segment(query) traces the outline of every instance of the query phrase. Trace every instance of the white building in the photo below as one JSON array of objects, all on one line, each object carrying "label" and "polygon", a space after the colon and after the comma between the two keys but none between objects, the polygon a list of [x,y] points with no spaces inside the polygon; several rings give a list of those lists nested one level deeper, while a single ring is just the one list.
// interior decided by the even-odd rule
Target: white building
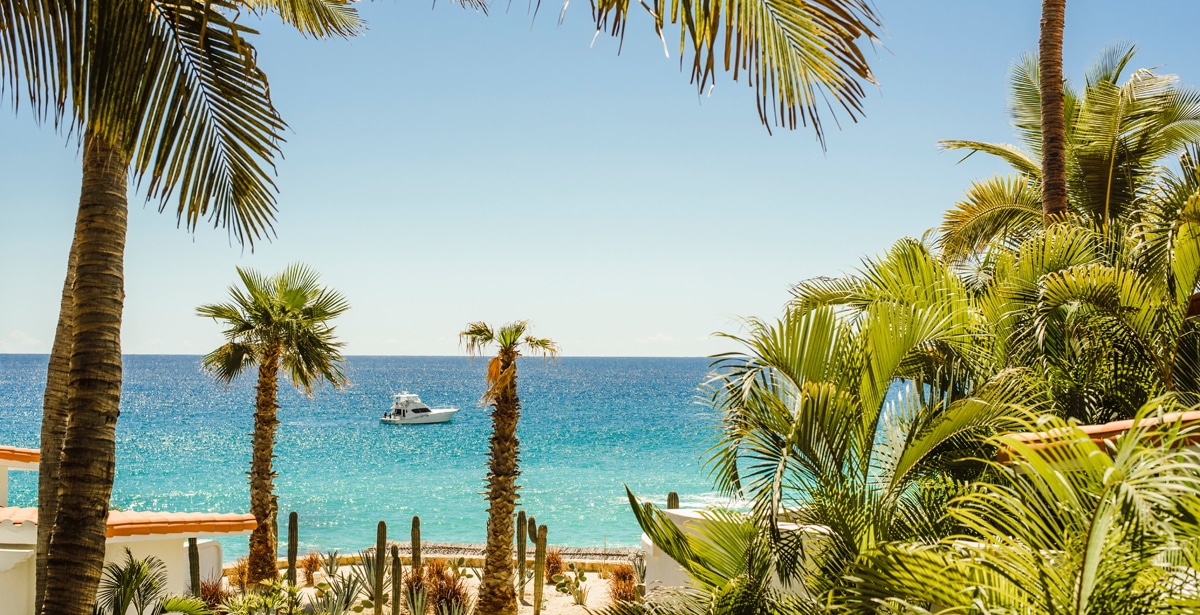
[{"label": "white building", "polygon": [[[183,594],[189,591],[189,568],[187,552],[187,538],[193,538],[249,534],[257,525],[252,514],[239,514],[110,511],[107,521],[107,537],[105,561],[123,561],[126,547],[139,559],[154,555],[166,563],[168,578],[167,591],[172,594]],[[0,592],[4,615],[34,615],[35,559],[38,520],[36,508],[9,507],[7,498],[9,470],[38,470],[39,451],[0,446],[0,559]],[[199,544],[201,578],[205,580],[219,578],[222,570],[221,544],[211,540],[200,540]]]}]

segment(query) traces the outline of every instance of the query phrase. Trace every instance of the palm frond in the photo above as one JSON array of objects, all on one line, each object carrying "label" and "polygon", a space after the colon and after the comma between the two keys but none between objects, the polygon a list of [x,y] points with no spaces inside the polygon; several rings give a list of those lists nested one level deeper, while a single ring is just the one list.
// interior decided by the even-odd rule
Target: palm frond
[{"label": "palm frond", "polygon": [[266,77],[257,67],[254,48],[248,38],[257,32],[234,21],[240,5],[233,0],[215,0],[199,3],[183,0],[154,0],[150,2],[110,2],[93,7],[85,39],[84,73],[76,87],[84,97],[88,126],[113,143],[122,143],[139,183],[146,178],[147,198],[159,200],[162,209],[177,195],[176,214],[181,225],[193,230],[206,215],[215,226],[226,227],[237,241],[250,243],[271,233],[275,206],[275,186],[271,176],[285,125],[271,103]]},{"label": "palm frond", "polygon": [[977,141],[961,140],[943,140],[938,143],[945,150],[970,150],[967,156],[980,152],[996,156],[1011,165],[1019,173],[1029,178],[1033,181],[1040,181],[1041,175],[1040,159],[1011,144],[996,144]]},{"label": "palm frond", "polygon": [[950,260],[962,260],[983,250],[990,245],[1016,246],[1042,226],[1040,187],[1028,177],[1019,175],[999,176],[973,182],[963,199],[944,214],[938,242],[944,257]]},{"label": "palm frond", "polygon": [[495,334],[490,326],[483,321],[469,323],[465,329],[459,333],[459,340],[465,347],[468,353],[473,356],[481,355],[486,347],[492,343],[496,338]]},{"label": "palm frond", "polygon": [[[736,82],[744,71],[747,83],[755,88],[760,121],[792,129],[810,125],[823,147],[825,142],[824,107],[835,117],[840,113],[854,121],[862,114],[863,82],[875,83],[859,41],[863,39],[873,40],[880,20],[866,0],[819,0],[798,3],[787,0],[724,0],[711,4],[677,0],[655,0],[641,3],[651,15],[660,38],[665,17],[669,12],[672,23],[681,23],[680,54],[691,56],[691,78],[702,94],[714,84],[718,70],[731,71]],[[623,38],[630,5],[629,0],[599,0],[593,3],[593,16],[598,30]]]},{"label": "palm frond", "polygon": [[321,38],[336,36],[346,38],[358,35],[365,31],[365,25],[358,15],[351,0],[242,0],[254,12],[272,12],[278,14],[283,21],[293,26],[303,34]]},{"label": "palm frond", "polygon": [[0,0],[0,97],[8,91],[15,109],[25,100],[32,107],[35,117],[40,120],[50,116],[56,125],[71,111],[67,121],[72,123],[78,119],[68,105],[72,66],[71,58],[77,51],[80,8],[75,3],[56,0]]}]

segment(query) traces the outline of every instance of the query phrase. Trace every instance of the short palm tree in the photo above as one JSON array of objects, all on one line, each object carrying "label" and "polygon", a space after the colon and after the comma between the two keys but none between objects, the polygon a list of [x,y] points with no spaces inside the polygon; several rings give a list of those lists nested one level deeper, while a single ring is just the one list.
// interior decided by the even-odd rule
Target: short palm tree
[{"label": "short palm tree", "polygon": [[250,480],[250,509],[258,524],[250,537],[248,578],[251,583],[277,578],[276,497],[274,493],[272,459],[277,423],[277,381],[281,369],[295,387],[310,395],[316,386],[326,381],[338,389],[347,383],[340,348],[329,322],[346,311],[349,305],[340,293],[320,285],[317,273],[303,264],[294,264],[270,278],[249,269],[237,268],[244,290],[235,286],[230,288],[231,303],[201,305],[196,314],[224,323],[226,343],[203,357],[203,365],[219,382],[228,384],[252,367],[258,367]]},{"label": "short palm tree", "polygon": [[495,329],[483,322],[470,323],[460,334],[460,339],[470,355],[480,355],[493,345],[497,347],[497,355],[489,360],[487,368],[487,388],[482,401],[492,406],[493,433],[490,439],[487,498],[489,502],[485,559],[478,594],[477,612],[499,615],[516,615],[517,601],[514,580],[513,552],[515,507],[518,497],[516,481],[519,474],[519,444],[517,429],[521,406],[517,390],[517,361],[522,348],[550,357],[556,356],[560,349],[553,340],[527,335],[528,321],[516,321]]},{"label": "short palm tree", "polygon": [[165,615],[175,613],[186,615],[210,615],[211,611],[199,598],[188,596],[169,596],[165,590],[168,580],[168,571],[164,562],[153,555],[142,559],[134,558],[130,550],[126,547],[123,561],[114,561],[105,565],[97,599],[95,615]]},{"label": "short palm tree", "polygon": [[[1053,613],[1137,615],[1152,613],[1194,613],[1200,602],[1197,585],[1200,580],[1200,454],[1186,444],[1196,439],[1196,426],[1181,424],[1178,405],[1168,397],[1150,402],[1138,413],[1136,426],[1112,442],[1097,442],[1077,426],[1051,416],[1024,426],[1042,436],[1043,446],[1035,447],[1026,439],[1011,435],[996,437],[995,443],[1006,450],[1007,463],[991,463],[994,481],[979,484],[950,503],[947,517],[960,531],[935,543],[896,543],[883,545],[861,561],[858,572],[857,609],[864,613],[905,611],[904,606],[934,607],[952,612],[991,613]],[[1157,417],[1164,422],[1144,420]]]}]

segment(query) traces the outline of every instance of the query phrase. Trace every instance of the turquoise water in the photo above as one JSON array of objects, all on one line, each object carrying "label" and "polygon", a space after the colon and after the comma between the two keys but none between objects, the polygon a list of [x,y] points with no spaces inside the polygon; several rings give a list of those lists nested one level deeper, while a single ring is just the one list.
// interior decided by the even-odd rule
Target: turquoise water
[{"label": "turquoise water", "polygon": [[[424,541],[484,542],[487,507],[482,496],[490,418],[477,403],[483,391],[485,361],[454,357],[350,357],[349,372],[352,386],[338,393],[326,387],[311,400],[281,384],[276,468],[280,510],[299,513],[301,548],[356,550],[373,543],[377,521],[386,520],[393,533],[407,537],[410,516],[420,514]],[[519,430],[522,474],[520,506],[548,526],[550,543],[573,546],[634,546],[641,534],[628,509],[623,483],[642,496],[662,503],[668,490],[679,491],[684,506],[715,501],[700,459],[715,433],[716,416],[698,397],[697,387],[706,377],[709,360],[684,358],[564,358],[551,362],[524,358],[519,366],[519,391],[524,406]],[[246,380],[227,388],[216,385],[199,369],[199,356],[126,356],[122,404],[117,437],[117,472],[112,504],[124,510],[245,512],[248,508],[248,479],[254,382]],[[37,447],[47,356],[0,354],[0,444]],[[418,394],[432,407],[451,405],[461,409],[451,422],[438,425],[386,426],[377,420],[401,387]],[[36,477],[30,472],[12,472],[10,503],[26,507],[36,505]],[[222,539],[227,559],[246,553],[245,538]]]}]

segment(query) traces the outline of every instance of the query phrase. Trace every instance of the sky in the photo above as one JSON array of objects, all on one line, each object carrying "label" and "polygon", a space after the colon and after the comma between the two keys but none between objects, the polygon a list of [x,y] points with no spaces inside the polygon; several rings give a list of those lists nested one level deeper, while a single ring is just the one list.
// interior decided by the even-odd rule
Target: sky
[{"label": "sky", "polygon": [[[669,59],[643,11],[632,14],[622,50],[606,35],[595,40],[587,3],[572,3],[560,27],[554,2],[533,20],[522,3],[497,2],[488,16],[452,3],[385,1],[358,4],[370,31],[354,40],[313,41],[265,19],[255,43],[277,107],[289,126],[278,167],[279,211],[273,240],[242,249],[222,230],[203,225],[192,234],[138,193],[131,194],[122,346],[125,353],[200,354],[221,344],[220,325],[195,316],[195,306],[224,300],[240,266],[272,272],[299,260],[309,264],[353,306],[336,324],[348,355],[461,355],[457,334],[470,321],[531,320],[533,333],[559,341],[565,356],[705,356],[738,348],[714,333],[740,333],[743,317],[777,318],[795,283],[814,276],[845,274],[898,239],[933,228],[973,180],[1007,170],[997,161],[939,151],[938,140],[955,138],[1010,142],[1005,88],[1011,63],[1037,46],[1039,1],[875,0],[884,23],[877,46],[867,52],[879,86],[868,86],[864,118],[829,130],[825,152],[808,130],[768,132],[758,121],[752,89],[722,73],[712,91],[701,97],[680,68],[676,31],[668,29]],[[74,141],[5,102],[0,114],[0,354],[49,352],[79,192],[80,154]],[[1106,46],[1127,41],[1141,49],[1133,65],[1180,75],[1185,85],[1200,85],[1200,38],[1193,34],[1200,7],[1189,2],[1074,0],[1068,4],[1064,50],[1065,73],[1076,80]]]}]

